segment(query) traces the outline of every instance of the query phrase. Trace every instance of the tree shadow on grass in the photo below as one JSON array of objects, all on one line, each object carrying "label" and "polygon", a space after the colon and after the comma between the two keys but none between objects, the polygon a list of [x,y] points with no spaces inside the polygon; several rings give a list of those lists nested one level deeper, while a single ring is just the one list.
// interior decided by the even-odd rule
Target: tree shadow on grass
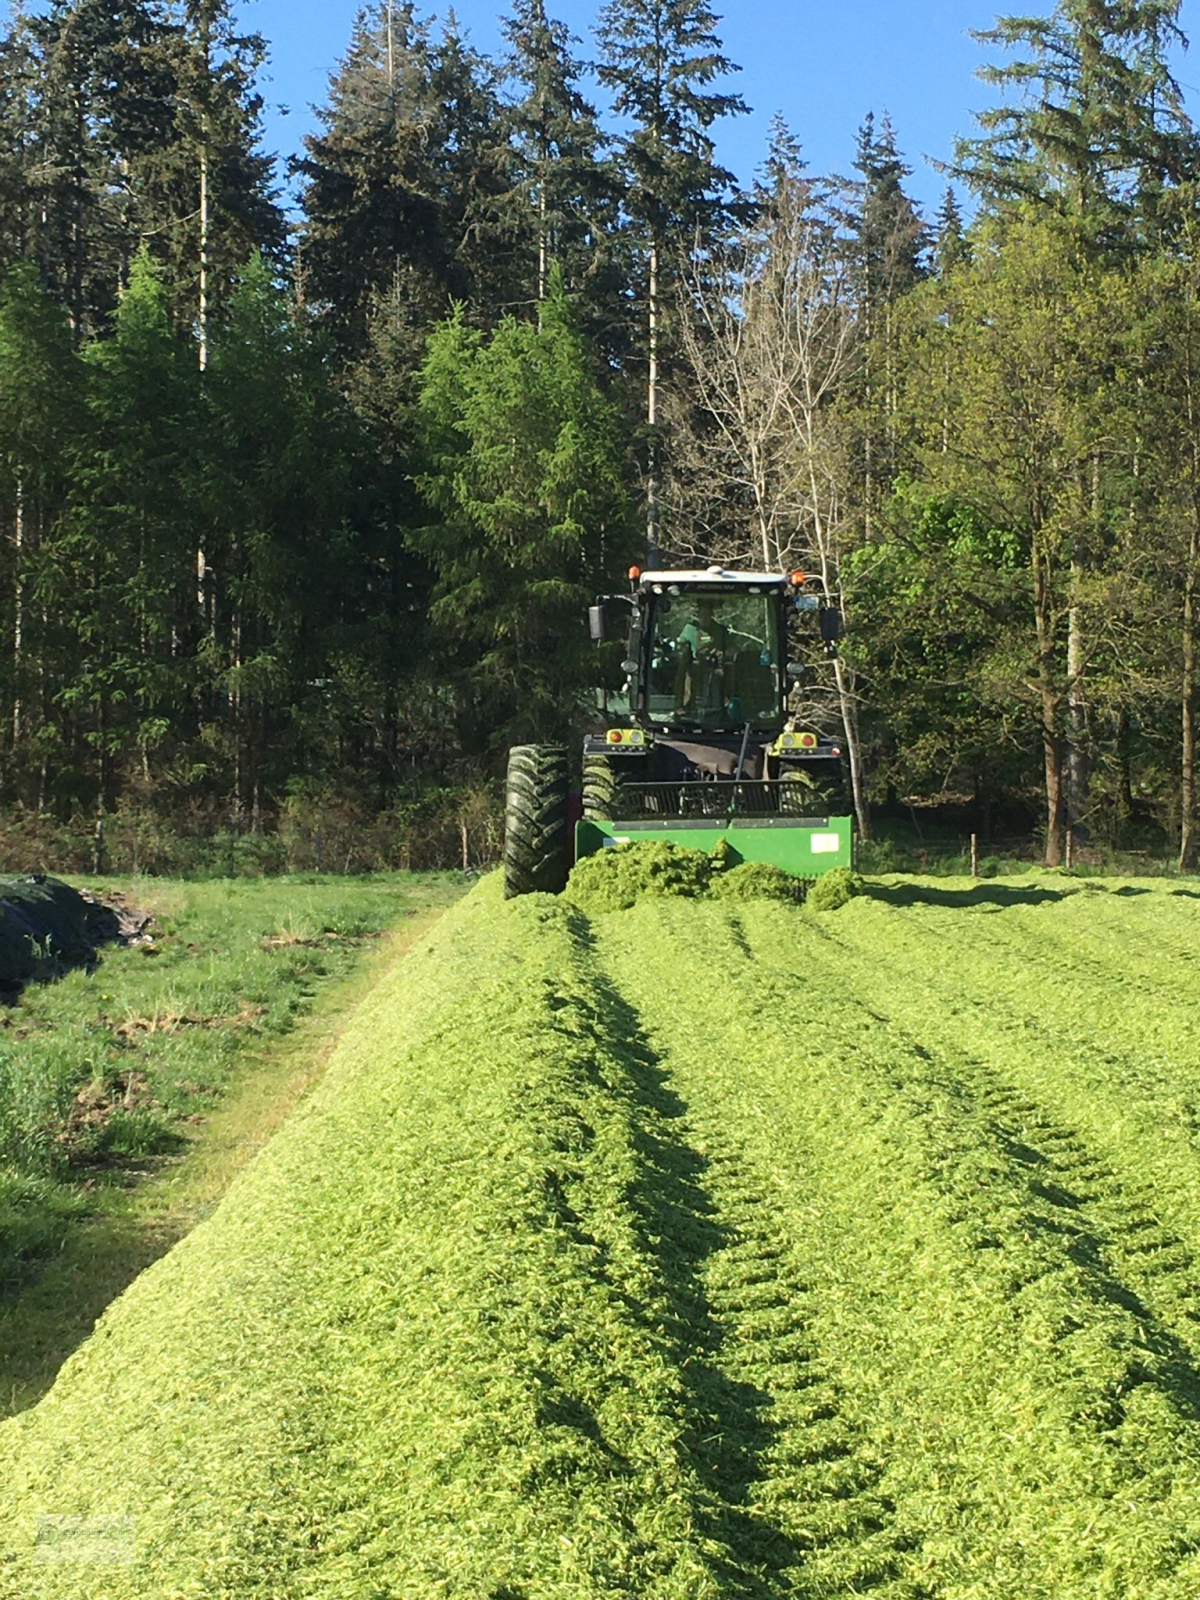
[{"label": "tree shadow on grass", "polygon": [[17,1414],[35,1405],[53,1385],[62,1365],[89,1336],[102,1312],[150,1265],[168,1252],[195,1224],[193,1216],[162,1217],[152,1221],[120,1209],[106,1210],[103,1197],[94,1215],[71,1223],[62,1249],[50,1259],[19,1265],[15,1282],[0,1294],[0,1418]]},{"label": "tree shadow on grass", "polygon": [[1019,887],[990,882],[979,883],[968,889],[950,889],[934,887],[924,883],[880,884],[867,881],[862,892],[869,897],[894,906],[933,905],[959,909],[977,906],[988,906],[1002,908],[1035,905],[1064,900],[1068,892],[1047,887]]}]

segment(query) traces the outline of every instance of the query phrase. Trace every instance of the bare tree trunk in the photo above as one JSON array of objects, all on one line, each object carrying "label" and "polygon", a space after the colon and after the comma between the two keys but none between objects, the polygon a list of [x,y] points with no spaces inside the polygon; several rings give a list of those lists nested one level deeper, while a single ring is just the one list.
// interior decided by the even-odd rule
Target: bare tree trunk
[{"label": "bare tree trunk", "polygon": [[[1090,777],[1090,765],[1087,748],[1087,708],[1085,682],[1086,664],[1082,610],[1076,598],[1068,613],[1066,735],[1066,824],[1073,832],[1078,843],[1086,835]],[[1077,597],[1083,567],[1077,562],[1072,565],[1072,585]]]},{"label": "bare tree trunk", "polygon": [[658,432],[659,343],[660,327],[659,280],[660,269],[659,246],[656,238],[651,245],[649,268],[649,366],[647,414],[648,438],[647,511],[647,560],[652,567],[658,564],[660,546],[660,444]]},{"label": "bare tree trunk", "polygon": [[[208,325],[210,225],[208,120],[206,110],[202,118],[200,156],[198,339],[198,362],[201,373],[207,372],[209,358]],[[197,606],[203,629],[207,605],[207,554],[201,534],[196,553]],[[205,21],[203,28],[204,69],[205,77],[203,92],[207,97],[211,62],[211,47],[208,25]]]},{"label": "bare tree trunk", "polygon": [[1180,871],[1195,871],[1200,858],[1200,821],[1198,817],[1196,767],[1197,710],[1196,615],[1197,582],[1200,571],[1200,519],[1192,515],[1188,568],[1185,581],[1182,621],[1181,730],[1181,836],[1179,860]]},{"label": "bare tree trunk", "polygon": [[1062,743],[1059,727],[1061,695],[1055,672],[1055,642],[1052,608],[1052,589],[1047,569],[1048,561],[1035,542],[1034,559],[1035,614],[1038,652],[1038,686],[1042,725],[1046,814],[1046,831],[1044,864],[1048,867],[1060,866],[1063,858],[1064,830],[1062,768]]},{"label": "bare tree trunk", "polygon": [[21,696],[21,683],[23,667],[24,634],[25,583],[23,567],[25,544],[25,523],[23,482],[18,474],[16,487],[14,533],[15,564],[13,642],[13,688],[12,733],[14,753],[21,740],[23,729],[23,708]]},{"label": "bare tree trunk", "polygon": [[228,694],[228,703],[232,727],[234,760],[233,805],[233,821],[236,831],[240,833],[243,828],[245,811],[244,800],[244,746],[241,707],[240,672],[242,664],[242,627],[241,614],[238,610],[234,615],[232,634],[232,655],[233,677]]},{"label": "bare tree trunk", "polygon": [[851,779],[852,795],[860,839],[869,840],[871,836],[871,821],[869,799],[866,791],[865,774],[857,723],[857,703],[844,661],[839,658],[835,661],[835,675]]},{"label": "bare tree trunk", "polygon": [[199,262],[198,333],[199,339],[198,360],[201,372],[208,370],[208,341],[209,236],[210,228],[209,203],[209,156],[206,141],[201,146],[200,159]]},{"label": "bare tree trunk", "polygon": [[1200,440],[1193,382],[1192,353],[1189,340],[1186,374],[1191,504],[1188,562],[1185,576],[1181,628],[1181,831],[1179,870],[1194,871],[1200,863],[1200,820],[1197,787],[1197,592],[1200,585]]}]

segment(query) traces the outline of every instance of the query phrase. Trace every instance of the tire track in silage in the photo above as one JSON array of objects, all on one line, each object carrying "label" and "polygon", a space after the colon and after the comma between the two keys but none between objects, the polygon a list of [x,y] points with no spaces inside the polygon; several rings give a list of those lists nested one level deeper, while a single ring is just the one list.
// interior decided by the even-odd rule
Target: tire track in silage
[{"label": "tire track in silage", "polygon": [[[1114,1433],[1126,1419],[1126,1398],[1138,1389],[1156,1389],[1190,1435],[1195,1449],[1200,1443],[1200,1259],[1190,1244],[1158,1215],[1153,1190],[1111,1164],[1075,1125],[1012,1080],[1003,1067],[1003,1049],[986,1053],[963,1045],[961,1014],[949,1021],[926,993],[919,1025],[911,1019],[912,975],[874,948],[871,1020],[883,1022],[911,1060],[925,1064],[912,1081],[926,1077],[951,1096],[957,1110],[957,1127],[932,1152],[931,1172],[962,1209],[953,1220],[976,1231],[976,1248],[999,1249],[1001,1228],[990,1229],[986,1191],[951,1179],[956,1166],[975,1172],[990,1161],[1017,1202],[1008,1222],[1038,1246],[1017,1267],[1008,1286],[1012,1299],[1068,1271],[1082,1307],[1116,1310],[1124,1318],[1121,1361],[1087,1413],[1090,1425]],[[1076,1330],[1069,1315],[1061,1325],[1064,1342]],[[844,955],[851,949],[833,935],[830,940]],[[763,951],[763,966],[772,965],[771,952]]]},{"label": "tire track in silage", "polygon": [[618,1015],[644,1110],[641,1189],[634,1198],[677,1315],[675,1330],[689,1420],[683,1437],[689,1463],[707,1492],[701,1523],[714,1574],[731,1600],[789,1600],[858,1594],[881,1600],[932,1600],[933,1591],[903,1576],[913,1541],[897,1528],[895,1506],[881,1487],[883,1469],[844,1412],[841,1382],[825,1361],[813,1331],[813,1300],[792,1222],[769,1192],[718,1106],[685,1100],[673,1044],[660,1029],[649,1028],[626,999],[631,976],[601,940],[597,997],[611,1038]]},{"label": "tire track in silage", "polygon": [[[1148,1560],[1163,1578],[1189,1560],[1195,1508],[1190,1469],[1176,1484],[1170,1466],[1200,1459],[1200,1362],[1166,1303],[1148,1287],[1191,1274],[1192,1258],[1183,1241],[1160,1227],[1149,1203],[1130,1208],[1130,1190],[1076,1129],[1055,1119],[1007,1080],[1002,1061],[981,1060],[941,1033],[924,996],[907,975],[899,996],[888,989],[887,964],[876,947],[865,953],[848,948],[831,930],[803,926],[820,951],[807,950],[808,971],[781,954],[802,925],[768,909],[751,920],[753,961],[746,960],[743,936],[710,953],[737,998],[737,1017],[786,1017],[818,954],[822,993],[838,999],[811,1030],[814,1047],[847,1063],[846,1085],[857,1082],[882,1112],[891,1104],[910,1130],[906,1162],[938,1202],[928,1222],[955,1245],[955,1279],[987,1305],[997,1333],[1011,1345],[1012,1379],[1032,1417],[1027,1443],[1012,1435],[1022,1497],[1013,1532],[1039,1500],[1043,1457],[1068,1452],[1074,1464],[1061,1489],[1082,1520],[1106,1519],[1118,1491],[1144,1504],[1148,1525],[1133,1538],[1118,1514],[1119,1543],[1095,1558],[1114,1573],[1130,1561]],[[1047,1544],[1005,1541],[1005,1503],[999,1500],[985,1542],[998,1536],[993,1561],[1018,1560],[1019,1571],[982,1593],[1019,1593],[1072,1562],[1071,1511],[1065,1513]],[[986,1532],[982,1526],[952,1556],[957,1570]],[[1000,1368],[994,1402],[1006,1405],[1007,1374]],[[1148,1262],[1163,1256],[1163,1271],[1135,1266],[1144,1245]],[[1001,1426],[995,1443],[1007,1450],[1010,1436]],[[733,1060],[750,1066],[752,1056],[734,1051]],[[978,1437],[986,1437],[986,1417],[980,1412]]]}]

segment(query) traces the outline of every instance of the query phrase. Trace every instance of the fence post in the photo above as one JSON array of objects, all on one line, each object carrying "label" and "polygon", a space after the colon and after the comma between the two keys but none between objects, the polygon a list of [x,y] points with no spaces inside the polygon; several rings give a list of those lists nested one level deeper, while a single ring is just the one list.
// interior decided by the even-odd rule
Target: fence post
[{"label": "fence post", "polygon": [[96,822],[94,836],[94,850],[93,871],[95,875],[100,876],[104,875],[106,871],[106,855],[105,826],[103,816],[99,816]]},{"label": "fence post", "polygon": [[1074,863],[1074,832],[1073,828],[1068,827],[1066,834],[1066,844],[1065,865],[1067,870],[1072,870]]},{"label": "fence post", "polygon": [[465,874],[470,869],[469,847],[469,835],[466,821],[460,821],[460,832],[462,863],[462,870]]},{"label": "fence post", "polygon": [[972,832],[971,839],[971,876],[978,879],[978,835]]}]

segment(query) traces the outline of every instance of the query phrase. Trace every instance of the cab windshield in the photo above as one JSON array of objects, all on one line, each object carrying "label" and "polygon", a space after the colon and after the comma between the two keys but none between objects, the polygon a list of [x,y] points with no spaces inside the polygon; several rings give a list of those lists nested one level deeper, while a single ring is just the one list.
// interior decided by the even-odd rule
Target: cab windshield
[{"label": "cab windshield", "polygon": [[730,728],[779,722],[782,716],[777,595],[769,594],[703,592],[655,595],[650,618],[648,705],[649,718],[658,724],[681,723],[710,728]]}]

